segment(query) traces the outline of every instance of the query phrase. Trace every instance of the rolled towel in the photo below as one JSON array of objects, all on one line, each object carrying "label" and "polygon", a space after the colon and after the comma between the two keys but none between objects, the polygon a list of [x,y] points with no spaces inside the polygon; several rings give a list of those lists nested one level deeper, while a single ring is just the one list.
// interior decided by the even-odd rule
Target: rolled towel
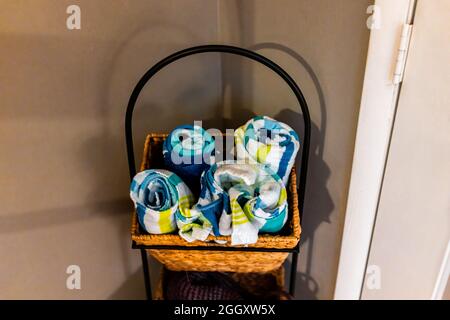
[{"label": "rolled towel", "polygon": [[242,164],[235,161],[223,161],[215,164],[201,176],[202,187],[198,203],[193,207],[197,210],[201,211],[203,215],[213,225],[214,234],[231,235],[231,245],[245,245],[257,242],[259,232],[276,233],[283,227],[287,219],[287,196],[286,189],[280,178],[269,168],[258,163],[250,164]]},{"label": "rolled towel", "polygon": [[298,135],[292,128],[287,125],[266,116],[256,116],[248,121],[246,124],[238,128],[235,132],[236,155],[238,160],[243,160],[247,162],[253,163],[257,162],[268,166],[280,177],[285,185],[287,185],[290,172],[295,162],[295,160],[300,144]]},{"label": "rolled towel", "polygon": [[155,169],[139,172],[133,179],[130,189],[130,196],[134,203],[140,224],[148,233],[155,234],[159,234],[170,233],[176,230],[176,215],[181,212],[188,211],[194,203],[194,198],[188,186],[175,174],[169,171],[161,169]]},{"label": "rolled towel", "polygon": [[173,130],[164,141],[163,148],[164,163],[166,168],[179,176],[189,187],[194,194],[198,194],[200,186],[200,179],[202,172],[209,168],[210,164],[214,162],[215,143],[214,138],[201,127],[196,125],[182,125]]}]

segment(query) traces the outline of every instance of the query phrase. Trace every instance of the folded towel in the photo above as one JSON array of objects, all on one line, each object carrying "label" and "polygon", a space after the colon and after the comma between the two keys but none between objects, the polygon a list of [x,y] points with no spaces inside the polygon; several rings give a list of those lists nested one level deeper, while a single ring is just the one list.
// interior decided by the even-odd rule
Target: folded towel
[{"label": "folded towel", "polygon": [[251,119],[244,125],[237,129],[235,133],[236,155],[238,160],[243,160],[247,162],[253,163],[257,162],[269,166],[282,180],[285,185],[287,185],[290,172],[294,164],[296,155],[300,144],[298,135],[292,128],[285,124],[265,116],[258,116]]},{"label": "folded towel", "polygon": [[163,152],[165,167],[179,176],[189,187],[194,194],[198,194],[200,186],[200,178],[203,171],[209,168],[214,159],[215,143],[213,137],[200,126],[182,125],[174,129],[165,140],[163,146]]},{"label": "folded towel", "polygon": [[173,232],[176,228],[175,216],[181,212],[188,211],[194,202],[193,196],[187,185],[175,174],[169,171],[161,169],[155,169],[151,170],[146,170],[139,173],[133,178],[130,189],[130,196],[134,203],[140,225],[148,232],[152,234],[161,234]]},{"label": "folded towel", "polygon": [[287,196],[286,189],[280,178],[269,168],[258,163],[250,164],[241,164],[234,161],[225,161],[213,165],[203,174],[201,179],[202,187],[198,203],[194,206],[195,210],[202,212],[203,216],[210,222],[213,228],[214,234],[231,235],[231,245],[244,245],[256,242],[260,231],[272,233],[277,232],[282,228],[287,219]]}]

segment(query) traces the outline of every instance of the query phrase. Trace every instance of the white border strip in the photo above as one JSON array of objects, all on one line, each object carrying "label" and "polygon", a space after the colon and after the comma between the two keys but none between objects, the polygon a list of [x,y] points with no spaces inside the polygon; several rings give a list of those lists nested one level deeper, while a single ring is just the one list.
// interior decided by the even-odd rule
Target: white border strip
[{"label": "white border strip", "polygon": [[446,251],[440,270],[431,299],[434,300],[442,300],[444,292],[449,281],[450,275],[450,242],[449,240]]},{"label": "white border strip", "polygon": [[411,0],[376,0],[375,5],[381,16],[380,29],[371,30],[358,125],[347,206],[340,257],[334,299],[360,299],[374,224],[385,165],[398,92],[398,85],[394,85],[392,81],[402,27],[407,20]]}]

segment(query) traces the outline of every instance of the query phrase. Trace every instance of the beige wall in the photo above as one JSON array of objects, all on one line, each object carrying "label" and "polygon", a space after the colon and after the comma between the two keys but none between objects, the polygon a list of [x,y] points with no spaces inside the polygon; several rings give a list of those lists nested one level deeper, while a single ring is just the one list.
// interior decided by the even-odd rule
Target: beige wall
[{"label": "beige wall", "polygon": [[419,1],[416,11],[410,49],[398,105],[376,222],[368,264],[378,266],[381,273],[380,288],[372,289],[365,285],[362,296],[365,299],[430,299],[444,258],[447,244],[450,238],[450,169],[450,137],[449,133],[450,117],[450,94],[448,90],[450,79],[450,67],[448,63],[450,52],[450,43],[442,40],[450,38],[450,3],[445,0]]},{"label": "beige wall", "polygon": [[[309,103],[314,124],[310,174],[305,208],[304,239],[299,269],[298,298],[331,298],[333,291],[365,59],[369,32],[365,26],[367,1],[358,0],[282,1],[105,1],[77,1],[82,11],[82,30],[68,31],[65,26],[66,8],[72,1],[2,1],[0,16],[0,105],[1,186],[0,235],[0,298],[140,298],[144,296],[139,254],[130,249],[129,224],[128,176],[123,135],[123,116],[130,92],[138,79],[149,66],[169,53],[190,45],[220,42],[252,47],[278,62],[299,82]],[[177,124],[203,118],[207,125],[240,124],[255,112],[275,115],[300,130],[297,105],[287,88],[264,68],[232,58],[206,55],[189,59],[166,70],[142,94],[135,112],[136,149],[140,151],[145,131],[164,131]],[[82,268],[82,291],[70,291],[65,288],[66,266],[77,263]]]},{"label": "beige wall", "polygon": [[[189,46],[217,41],[216,3],[208,1],[183,1],[186,9],[178,10],[179,1],[77,1],[81,8],[82,30],[70,31],[66,29],[66,7],[74,1],[15,1],[3,1],[0,16],[0,90],[1,202],[0,223],[0,298],[144,298],[140,254],[130,249],[129,229],[130,221],[130,202],[127,195],[129,182],[124,141],[123,117],[131,90],[148,67],[171,52]],[[204,117],[212,117],[220,95],[218,57],[188,60],[182,69],[174,68],[163,73],[141,97],[136,112],[136,146],[140,151],[146,130],[163,130],[176,124]],[[66,267],[71,264],[80,265],[82,273],[82,290],[66,290]]]}]

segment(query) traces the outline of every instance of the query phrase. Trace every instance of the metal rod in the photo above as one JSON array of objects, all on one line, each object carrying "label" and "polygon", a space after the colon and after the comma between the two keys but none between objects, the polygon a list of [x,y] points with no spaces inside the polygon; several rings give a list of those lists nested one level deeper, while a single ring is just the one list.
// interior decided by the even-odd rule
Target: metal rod
[{"label": "metal rod", "polygon": [[290,278],[289,293],[293,296],[295,295],[296,283],[297,268],[298,258],[298,252],[294,252],[292,255],[291,268]]},{"label": "metal rod", "polygon": [[141,255],[143,268],[144,278],[145,287],[147,300],[152,300],[152,295],[151,280],[149,271],[149,267],[148,262],[147,253],[145,249],[141,249]]},{"label": "metal rod", "polygon": [[252,252],[284,252],[291,253],[300,251],[298,246],[291,248],[282,248],[248,247],[231,247],[209,246],[188,246],[166,245],[142,245],[136,244],[133,240],[132,247],[134,249],[144,249],[167,250],[198,250],[221,251],[229,251]]}]

